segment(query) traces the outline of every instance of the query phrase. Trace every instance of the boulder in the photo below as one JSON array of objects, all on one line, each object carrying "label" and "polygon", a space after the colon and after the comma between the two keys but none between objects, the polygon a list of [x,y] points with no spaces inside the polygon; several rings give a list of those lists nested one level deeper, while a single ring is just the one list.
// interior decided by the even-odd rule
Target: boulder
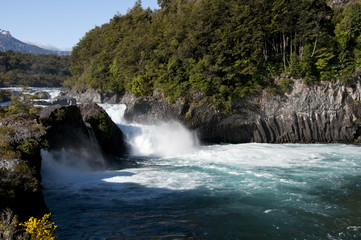
[{"label": "boulder", "polygon": [[38,99],[50,99],[51,97],[49,93],[47,92],[36,92],[34,95],[35,98]]},{"label": "boulder", "polygon": [[73,98],[66,96],[59,96],[57,97],[56,97],[50,101],[50,105],[55,105],[68,106],[77,104],[77,102],[75,98]]},{"label": "boulder", "polygon": [[81,104],[94,103],[102,103],[102,94],[95,90],[89,89],[85,91],[72,90],[66,93],[65,96],[67,97],[76,99],[77,102]]},{"label": "boulder", "polygon": [[109,103],[114,104],[119,103],[121,98],[122,98],[122,95],[118,93],[111,93],[105,92],[101,93],[97,91],[92,89],[89,89],[85,91],[73,90],[68,91],[65,95],[66,96],[71,98],[75,98],[77,102],[81,104],[92,103]]},{"label": "boulder", "polygon": [[124,155],[127,151],[128,147],[125,141],[125,137],[123,133],[115,123],[111,119],[106,112],[102,108],[95,104],[84,104],[79,107],[83,119],[91,128],[97,141],[101,148],[103,153],[107,156],[111,156],[120,157]]}]

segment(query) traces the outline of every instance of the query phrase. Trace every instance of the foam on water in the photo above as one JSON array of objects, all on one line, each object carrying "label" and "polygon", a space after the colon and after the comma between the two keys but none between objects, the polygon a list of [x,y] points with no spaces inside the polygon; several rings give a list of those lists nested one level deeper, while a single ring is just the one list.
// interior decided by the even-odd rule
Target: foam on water
[{"label": "foam on water", "polygon": [[[312,145],[290,144],[231,144],[204,146],[197,145],[192,134],[177,122],[164,123],[156,125],[143,125],[126,123],[123,118],[125,105],[101,105],[125,133],[133,151],[129,160],[137,163],[125,169],[98,171],[78,171],[69,166],[60,165],[53,158],[51,153],[43,152],[43,178],[46,195],[56,223],[62,225],[69,225],[63,239],[82,238],[99,239],[112,238],[121,231],[120,238],[126,239],[126,236],[161,239],[159,233],[177,234],[181,232],[186,236],[192,236],[196,239],[359,239],[361,235],[361,210],[358,206],[360,202],[359,198],[361,170],[361,146],[334,144],[328,145],[316,144]],[[74,211],[80,216],[85,212],[90,211],[89,217],[103,219],[88,226],[83,234],[78,229],[74,231],[74,224],[90,223],[75,216]],[[94,235],[87,235],[87,229],[94,229]],[[153,230],[159,235],[152,235]],[[109,229],[106,233],[102,229]]]},{"label": "foam on water", "polygon": [[[45,92],[49,93],[51,98],[57,97],[60,93],[64,92],[66,91],[62,88],[53,88],[35,87],[30,87],[24,92],[27,94],[34,94],[38,92]],[[20,87],[7,87],[5,88],[1,88],[1,89],[13,91],[20,92],[24,89]]]},{"label": "foam on water", "polygon": [[[123,171],[124,170],[118,171],[113,175],[119,174],[119,176],[115,176],[108,178],[103,179],[104,182],[113,183],[127,183],[132,182],[146,187],[162,189],[177,190],[188,190],[195,189],[200,186],[204,185],[204,179],[208,179],[209,175],[205,173],[194,172],[180,171],[171,171],[163,170],[156,168],[140,168],[138,169],[134,169]],[[131,175],[124,174],[124,172],[131,173]]]},{"label": "foam on water", "polygon": [[[112,170],[96,172],[77,172],[55,164],[49,155],[43,153],[43,179],[47,196],[54,198],[50,208],[58,203],[62,215],[66,209],[62,204],[64,198],[73,200],[69,204],[77,204],[83,209],[89,204],[87,211],[97,211],[101,214],[110,207],[121,215],[123,211],[134,211],[139,208],[143,210],[136,215],[144,215],[150,221],[154,217],[153,212],[159,205],[172,209],[178,209],[176,202],[190,203],[182,208],[182,213],[191,214],[197,206],[205,212],[198,213],[201,224],[205,221],[203,228],[215,231],[231,233],[241,237],[248,231],[254,234],[258,231],[251,229],[261,224],[273,224],[275,230],[264,230],[265,237],[256,234],[253,239],[271,239],[274,233],[277,238],[324,239],[329,235],[337,239],[345,239],[337,237],[339,233],[349,237],[351,233],[358,237],[346,239],[356,239],[361,236],[358,220],[338,218],[347,214],[346,205],[339,200],[351,193],[347,186],[355,186],[355,181],[360,178],[361,160],[361,149],[357,146],[333,145],[285,145],[242,144],[238,145],[199,146],[195,152],[175,157],[159,157],[143,158],[138,161],[137,167],[120,170]],[[242,223],[249,228],[241,231],[232,227],[244,213],[247,217],[247,222]],[[173,220],[167,218],[169,210],[161,210],[165,213],[156,217],[153,221],[158,221],[161,215],[168,223]],[[216,232],[209,238],[198,237],[197,239],[220,239]],[[233,223],[217,221],[226,215]],[[56,218],[58,212],[54,210],[55,221],[61,225],[63,220]],[[134,218],[134,228],[138,228],[144,224],[138,225],[137,218]],[[297,233],[292,226],[305,230]],[[212,218],[216,225],[207,220]],[[288,235],[291,228],[294,235]],[[265,219],[260,224],[257,219]],[[344,161],[336,161],[340,157]],[[110,231],[120,231],[116,228]],[[83,220],[75,218],[77,222]],[[341,221],[349,224],[340,224]]]}]

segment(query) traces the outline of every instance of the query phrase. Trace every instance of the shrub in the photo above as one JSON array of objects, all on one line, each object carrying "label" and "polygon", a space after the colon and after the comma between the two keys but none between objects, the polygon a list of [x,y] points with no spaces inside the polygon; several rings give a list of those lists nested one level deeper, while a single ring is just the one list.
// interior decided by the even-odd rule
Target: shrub
[{"label": "shrub", "polygon": [[54,232],[57,227],[54,222],[50,222],[50,214],[46,214],[41,218],[43,219],[39,219],[32,217],[27,221],[19,224],[20,226],[24,227],[25,234],[24,239],[37,240],[52,240],[56,238],[58,236],[54,235]]},{"label": "shrub", "polygon": [[0,239],[9,239],[9,240],[13,239],[16,233],[16,229],[18,225],[18,220],[16,215],[14,215],[12,211],[8,208],[2,212],[0,220]]},{"label": "shrub", "polygon": [[286,78],[281,78],[279,83],[281,91],[283,92],[287,92],[290,87],[291,83],[292,83],[292,79]]}]

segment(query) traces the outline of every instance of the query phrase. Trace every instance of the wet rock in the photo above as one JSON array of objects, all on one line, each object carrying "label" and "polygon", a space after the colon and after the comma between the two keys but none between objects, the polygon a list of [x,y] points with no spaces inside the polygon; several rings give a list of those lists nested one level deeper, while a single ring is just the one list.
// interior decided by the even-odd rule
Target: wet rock
[{"label": "wet rock", "polygon": [[34,95],[35,98],[38,99],[50,99],[51,97],[49,93],[47,92],[36,92]]},{"label": "wet rock", "polygon": [[62,106],[58,105],[43,109],[40,113],[40,122],[47,128],[46,139],[49,141],[49,150],[60,150],[64,149],[69,152],[77,154],[83,158],[89,159],[89,161],[101,159],[105,157],[121,157],[126,153],[127,149],[123,134],[121,131],[102,108],[95,104],[81,104],[83,105]]},{"label": "wet rock", "polygon": [[[25,221],[32,216],[39,217],[48,212],[41,189],[41,149],[53,150],[58,153],[64,150],[72,153],[75,157],[70,164],[78,165],[78,161],[86,161],[89,167],[103,167],[107,164],[119,159],[128,151],[125,143],[123,133],[110,118],[104,110],[95,104],[66,106],[56,105],[42,108],[38,116],[33,116],[15,114],[8,117],[0,118],[0,212],[6,208],[10,208],[19,216],[21,221]],[[61,155],[54,155],[55,159]]]},{"label": "wet rock", "polygon": [[102,150],[103,154],[110,156],[120,157],[124,155],[127,151],[128,147],[125,142],[125,136],[119,128],[111,119],[105,111],[96,104],[84,104],[79,106],[82,117],[84,122],[86,122],[91,129],[99,145]]}]

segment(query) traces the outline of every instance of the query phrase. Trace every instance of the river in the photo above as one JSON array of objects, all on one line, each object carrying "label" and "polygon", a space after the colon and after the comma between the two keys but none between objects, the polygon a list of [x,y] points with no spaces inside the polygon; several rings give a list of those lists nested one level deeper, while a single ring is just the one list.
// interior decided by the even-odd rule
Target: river
[{"label": "river", "polygon": [[55,161],[50,152],[42,151],[43,160],[42,171],[45,200],[52,214],[52,219],[58,227],[57,232],[59,239],[257,239],[361,239],[361,147],[356,145],[328,144],[303,145],[299,144],[242,144],[200,145],[195,135],[177,122],[162,123],[154,126],[127,123],[123,119],[124,105],[103,104],[102,106],[123,131],[131,148],[129,156],[119,159],[119,163],[106,169],[91,169],[83,164],[68,164],[72,157],[68,152],[61,153],[66,161]]}]

